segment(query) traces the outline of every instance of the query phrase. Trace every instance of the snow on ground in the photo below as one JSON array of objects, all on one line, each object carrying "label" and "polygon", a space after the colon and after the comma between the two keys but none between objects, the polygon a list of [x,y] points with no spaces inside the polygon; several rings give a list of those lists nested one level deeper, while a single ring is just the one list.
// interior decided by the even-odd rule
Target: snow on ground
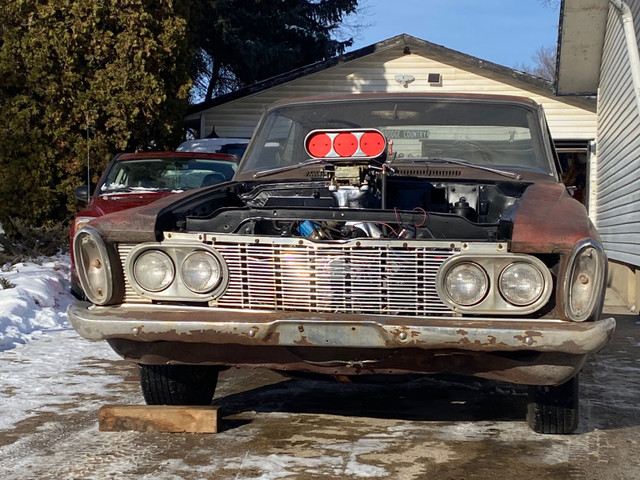
[{"label": "snow on ground", "polygon": [[69,291],[70,260],[66,254],[51,258],[43,258],[36,262],[27,262],[14,265],[5,264],[0,271],[0,352],[11,349],[41,335],[46,331],[68,326],[66,312],[66,308],[73,299]]},{"label": "snow on ground", "polygon": [[[121,377],[106,375],[102,368],[119,357],[103,342],[99,343],[89,342],[79,337],[68,323],[66,310],[73,297],[69,292],[70,262],[67,254],[51,258],[42,258],[37,261],[3,266],[0,270],[0,359],[3,376],[0,392],[0,405],[4,413],[0,420],[0,430],[12,428],[16,423],[39,413],[55,411],[65,406],[65,410],[90,408],[77,401],[80,396],[98,395],[106,391],[109,385],[121,381]],[[82,381],[70,381],[67,377],[75,373],[81,376]]]},{"label": "snow on ground", "polygon": [[52,329],[37,330],[38,335],[27,343],[0,353],[0,359],[3,376],[0,392],[0,404],[3,414],[0,418],[0,431],[13,429],[19,422],[34,416],[49,413],[71,413],[96,410],[99,397],[107,396],[122,383],[122,377],[108,372],[108,368],[119,358],[108,346],[105,342],[90,342],[81,338],[70,326],[56,331]]}]

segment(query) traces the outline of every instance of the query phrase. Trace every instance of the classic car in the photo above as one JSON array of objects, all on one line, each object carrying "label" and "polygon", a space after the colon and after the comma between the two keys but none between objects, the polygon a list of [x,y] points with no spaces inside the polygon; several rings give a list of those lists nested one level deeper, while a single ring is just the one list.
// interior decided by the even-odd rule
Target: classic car
[{"label": "classic car", "polygon": [[231,366],[262,367],[285,373],[339,376],[452,373],[530,386],[526,420],[536,433],[569,433],[578,426],[578,377],[588,355],[603,349],[614,331],[615,319],[601,317],[608,263],[597,233],[582,204],[571,198],[561,180],[557,159],[541,106],[519,97],[448,94],[361,94],[281,101],[266,110],[232,181],[165,199],[148,206],[108,215],[88,223],[76,233],[73,244],[80,280],[90,302],[73,302],[68,311],[72,326],[88,340],[106,340],[119,355],[139,364],[142,392],[148,404],[210,404],[220,370]]},{"label": "classic car", "polygon": [[[186,190],[228,181],[232,178],[237,167],[238,156],[232,154],[180,153],[166,151],[158,152],[124,153],[115,155],[103,173],[91,196],[87,185],[78,186],[74,193],[77,200],[88,205],[76,215],[70,227],[70,246],[76,231],[91,220],[109,213],[148,204],[160,198]],[[72,275],[71,280],[71,291],[78,298],[83,298],[84,294],[79,283],[74,261],[73,250],[71,250]]]}]

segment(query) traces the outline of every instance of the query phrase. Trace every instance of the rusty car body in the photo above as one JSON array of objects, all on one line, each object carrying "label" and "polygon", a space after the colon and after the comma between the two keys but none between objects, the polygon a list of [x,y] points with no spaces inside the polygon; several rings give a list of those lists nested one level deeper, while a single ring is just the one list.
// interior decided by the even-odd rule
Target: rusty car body
[{"label": "rusty car body", "polygon": [[81,281],[90,302],[76,302],[69,307],[70,322],[81,335],[92,340],[106,340],[117,353],[140,364],[142,389],[147,403],[210,403],[219,370],[229,366],[263,367],[279,371],[341,376],[452,373],[530,385],[528,423],[538,433],[569,433],[577,427],[578,374],[588,355],[604,348],[615,327],[615,319],[601,317],[606,277],[606,256],[584,207],[569,195],[560,178],[557,159],[541,107],[527,99],[503,96],[411,94],[365,94],[282,101],[267,109],[232,181],[165,199],[131,211],[115,213],[89,223],[76,233],[73,245]]}]

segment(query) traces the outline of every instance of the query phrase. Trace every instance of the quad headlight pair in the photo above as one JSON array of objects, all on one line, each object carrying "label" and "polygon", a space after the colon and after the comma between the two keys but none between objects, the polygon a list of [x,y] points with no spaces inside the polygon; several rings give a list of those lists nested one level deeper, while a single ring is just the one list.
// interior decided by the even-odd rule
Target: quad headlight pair
[{"label": "quad headlight pair", "polygon": [[[523,262],[516,262],[505,267],[498,277],[498,289],[504,300],[515,306],[527,306],[537,301],[543,293],[545,284],[543,275],[538,268],[531,264]],[[445,279],[445,291],[452,300],[463,306],[472,306],[482,301],[486,296],[489,290],[489,278],[484,269],[478,264],[465,262],[457,265],[451,269]]]},{"label": "quad headlight pair", "polygon": [[186,300],[205,301],[219,296],[226,287],[226,281],[228,277],[226,264],[220,255],[213,249],[205,245],[200,246],[173,244],[143,244],[133,249],[130,254],[125,265],[125,271],[133,287],[139,294],[153,299],[174,300]]},{"label": "quad headlight pair", "polygon": [[[168,254],[158,250],[147,250],[138,256],[132,266],[132,270],[135,281],[143,290],[150,292],[160,292],[169,287],[176,280],[176,268],[172,259]],[[208,251],[193,251],[182,260],[180,267],[180,279],[186,288],[197,294],[205,294],[213,290],[220,283],[222,270],[218,259]]]},{"label": "quad headlight pair", "polygon": [[453,257],[441,267],[437,280],[437,288],[442,300],[456,311],[478,313],[515,313],[524,314],[534,311],[549,300],[552,289],[552,279],[548,268],[538,259],[532,256],[511,254],[495,256],[491,255],[462,255]]}]

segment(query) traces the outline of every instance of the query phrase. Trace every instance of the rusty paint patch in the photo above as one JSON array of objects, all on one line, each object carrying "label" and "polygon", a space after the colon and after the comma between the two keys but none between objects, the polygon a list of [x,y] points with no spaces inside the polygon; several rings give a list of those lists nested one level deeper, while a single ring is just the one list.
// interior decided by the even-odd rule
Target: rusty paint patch
[{"label": "rusty paint patch", "polygon": [[[586,213],[585,207],[570,196],[562,184],[539,183],[529,187],[521,197],[519,207],[515,217],[511,245],[512,252],[529,253],[548,253],[559,250],[570,251],[576,243],[583,239],[592,238],[599,240],[598,234]],[[553,215],[548,214],[553,211]]]}]

